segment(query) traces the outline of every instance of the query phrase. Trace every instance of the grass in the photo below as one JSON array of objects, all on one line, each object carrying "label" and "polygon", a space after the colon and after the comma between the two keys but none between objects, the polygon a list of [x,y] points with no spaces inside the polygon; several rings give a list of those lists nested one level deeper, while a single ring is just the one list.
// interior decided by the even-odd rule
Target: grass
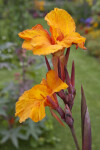
[{"label": "grass", "polygon": [[[74,119],[75,122],[74,123],[76,131],[76,134],[78,138],[78,140],[81,146],[81,117],[80,113],[81,99],[81,84],[83,84],[83,87],[85,92],[88,108],[90,114],[92,131],[92,149],[95,150],[99,150],[100,148],[99,136],[100,112],[100,69],[100,65],[99,61],[92,57],[88,55],[87,51],[79,50],[81,49],[76,50],[73,48],[71,48],[70,59],[69,57],[68,68],[69,72],[71,69],[71,65],[73,60],[75,61],[76,83],[76,90],[77,94],[75,100],[74,106],[72,112]],[[75,149],[74,142],[73,142],[71,134],[68,127],[65,128],[63,127],[53,118],[48,110],[47,108],[47,116],[51,119],[53,120],[54,128],[53,135],[61,139],[61,142],[56,144],[55,147],[52,147],[48,145],[46,145],[43,147],[36,148],[36,150],[57,150],[73,150]],[[4,70],[2,71],[1,69],[0,74],[0,85],[1,87],[4,82],[7,82],[13,78],[13,74],[17,71],[15,70],[12,71],[12,72]],[[47,27],[43,19],[37,19],[30,22],[30,28],[32,24],[33,26],[38,23],[42,24],[45,28]],[[28,147],[28,143],[26,142],[27,143],[23,142],[25,143],[21,143],[19,150],[32,150],[32,148]],[[12,150],[15,148],[8,143],[8,145],[0,146],[0,150]],[[41,78],[46,75],[45,74],[46,70],[44,69],[42,70],[40,78]],[[62,108],[63,106],[61,102]]]}]

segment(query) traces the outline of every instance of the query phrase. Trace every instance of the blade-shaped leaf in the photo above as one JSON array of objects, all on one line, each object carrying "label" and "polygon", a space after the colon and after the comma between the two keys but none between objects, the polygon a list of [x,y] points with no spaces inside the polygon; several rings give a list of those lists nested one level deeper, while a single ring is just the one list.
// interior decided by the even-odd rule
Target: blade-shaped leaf
[{"label": "blade-shaped leaf", "polygon": [[81,118],[82,132],[82,136],[83,138],[84,126],[84,120],[86,112],[87,107],[86,102],[85,96],[84,93],[82,85],[81,88]]},{"label": "blade-shaped leaf", "polygon": [[27,137],[31,136],[36,140],[38,140],[39,136],[42,134],[42,130],[40,128],[39,124],[35,124],[30,118],[27,122],[28,128],[26,128],[27,134],[26,135]]},{"label": "blade-shaped leaf", "polygon": [[89,114],[88,109],[86,104],[86,100],[84,92],[83,87],[81,87],[81,113],[82,127],[82,150],[91,150],[91,127]]},{"label": "blade-shaped leaf", "polygon": [[83,144],[82,143],[83,147],[82,145],[83,149],[84,150],[91,150],[91,130],[90,119],[89,115],[88,108],[87,108],[84,120],[84,131]]},{"label": "blade-shaped leaf", "polygon": [[12,142],[15,147],[18,148],[19,146],[18,142],[18,138],[15,136],[13,135],[15,134],[12,134],[11,139]]},{"label": "blade-shaped leaf", "polygon": [[9,134],[5,135],[4,135],[1,140],[0,143],[2,144],[8,141],[9,137]]}]

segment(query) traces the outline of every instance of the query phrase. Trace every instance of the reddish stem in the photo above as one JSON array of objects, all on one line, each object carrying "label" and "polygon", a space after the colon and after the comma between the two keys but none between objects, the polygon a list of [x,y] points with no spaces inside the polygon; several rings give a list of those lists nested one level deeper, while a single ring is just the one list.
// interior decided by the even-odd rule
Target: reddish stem
[{"label": "reddish stem", "polygon": [[74,60],[72,64],[72,65],[71,78],[71,83],[74,88],[75,86],[75,69]]},{"label": "reddish stem", "polygon": [[76,136],[74,128],[74,126],[72,127],[70,127],[71,132],[76,146],[77,150],[81,150],[80,149]]},{"label": "reddish stem", "polygon": [[65,55],[66,61],[65,65],[66,63],[66,66],[69,58],[70,48],[71,47],[67,48],[66,54]]},{"label": "reddish stem", "polygon": [[48,60],[46,56],[45,55],[45,60],[48,71],[52,69],[51,68]]}]

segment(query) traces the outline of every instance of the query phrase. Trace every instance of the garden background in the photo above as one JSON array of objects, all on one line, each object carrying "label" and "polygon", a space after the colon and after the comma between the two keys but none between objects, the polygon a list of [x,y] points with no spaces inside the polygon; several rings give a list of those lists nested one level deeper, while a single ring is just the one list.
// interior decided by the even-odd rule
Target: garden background
[{"label": "garden background", "polygon": [[[46,109],[47,115],[45,119],[41,122],[35,123],[28,119],[25,123],[21,124],[18,122],[18,118],[15,118],[14,114],[15,112],[15,104],[21,94],[26,90],[30,88],[41,81],[47,71],[44,59],[44,56],[34,56],[31,51],[26,51],[21,48],[22,40],[18,37],[18,33],[33,26],[37,24],[42,24],[44,28],[49,30],[46,21],[44,21],[44,17],[48,12],[56,7],[63,8],[71,14],[74,19],[76,23],[76,28],[79,33],[87,38],[86,43],[87,50],[80,49],[76,50],[74,46],[71,49],[71,54],[69,59],[68,66],[70,72],[71,63],[73,59],[75,60],[76,84],[76,90],[77,94],[75,100],[74,106],[72,112],[74,117],[75,123],[74,121],[77,136],[80,144],[81,145],[81,105],[81,84],[83,84],[84,89],[87,101],[87,103],[90,115],[92,131],[92,150],[100,150],[100,85],[100,0],[47,0],[43,1],[37,0],[15,0],[0,0],[0,150],[11,150],[15,149],[22,150],[34,150],[32,149],[41,150],[51,150],[74,150],[74,143],[70,132],[68,127],[65,128],[60,125],[51,115],[48,108]],[[49,61],[51,56],[48,56]],[[64,105],[60,102],[62,106]]]}]

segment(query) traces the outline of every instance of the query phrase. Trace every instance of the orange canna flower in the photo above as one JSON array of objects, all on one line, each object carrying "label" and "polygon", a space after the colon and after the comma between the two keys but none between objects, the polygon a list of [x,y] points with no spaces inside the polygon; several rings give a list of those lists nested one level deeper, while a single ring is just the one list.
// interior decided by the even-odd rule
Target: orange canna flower
[{"label": "orange canna flower", "polygon": [[19,37],[23,38],[25,40],[23,44],[22,43],[22,48],[24,48],[28,50],[32,50],[35,55],[47,55],[51,53],[53,53],[64,50],[64,49],[70,47],[73,43],[81,48],[85,49],[84,45],[85,41],[85,38],[81,36],[80,35],[79,33],[75,32],[76,26],[75,28],[75,23],[73,19],[65,10],[57,8],[56,8],[53,10],[45,16],[45,19],[50,27],[51,37],[47,31],[43,29],[42,25],[39,24],[33,27],[31,28],[33,29],[28,29],[24,31],[19,33]]},{"label": "orange canna flower", "polygon": [[47,96],[50,96],[54,102],[56,107],[58,107],[59,106],[56,98],[54,95],[54,93],[59,91],[68,87],[69,86],[65,83],[59,78],[54,70],[50,70],[47,74],[46,77],[46,81],[44,78],[41,83],[35,86],[29,90],[24,92],[25,93],[21,96],[20,97],[18,102],[16,102],[16,111],[15,116],[19,116],[20,120],[19,119],[20,123],[24,121],[28,118],[30,118],[35,122],[37,122],[41,120],[45,117],[45,107],[48,106],[54,109],[55,109],[49,101],[48,102]]}]

